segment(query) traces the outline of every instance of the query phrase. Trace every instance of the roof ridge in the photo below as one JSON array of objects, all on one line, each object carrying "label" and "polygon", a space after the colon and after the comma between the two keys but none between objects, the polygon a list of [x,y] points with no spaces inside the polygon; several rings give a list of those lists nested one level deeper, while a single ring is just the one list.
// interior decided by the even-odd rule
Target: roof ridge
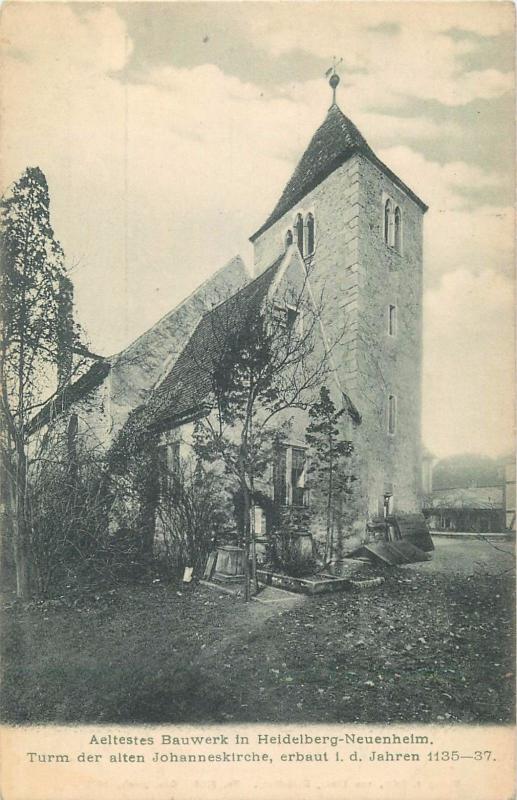
[{"label": "roof ridge", "polygon": [[285,250],[279,257],[256,277],[249,281],[241,287],[219,303],[206,311],[203,315],[203,318],[221,308],[225,304],[237,298],[242,292],[247,291],[255,284],[264,279],[264,276],[278,267],[285,256],[286,252]]},{"label": "roof ridge", "polygon": [[235,262],[239,261],[246,270],[246,265],[240,254],[237,254],[210,275],[187,295],[180,302],[167,312],[160,317],[156,322],[144,331],[121,350],[110,356],[104,357],[111,362],[117,359],[149,333],[154,328],[173,314],[180,310],[183,306],[214,279],[218,274],[222,272]]},{"label": "roof ridge", "polygon": [[[286,255],[285,250],[271,265],[258,276],[202,316],[174,363],[156,386],[146,403],[147,412],[154,424],[158,424],[164,415],[179,415],[201,403],[210,391],[210,370],[204,362],[208,360],[213,365],[220,345],[211,333],[211,324],[216,324],[221,311],[227,303],[233,303],[227,314],[232,317],[232,332],[235,324],[235,332],[246,325],[252,312],[267,294],[268,288],[276,272]],[[242,307],[238,304],[242,297]]]}]

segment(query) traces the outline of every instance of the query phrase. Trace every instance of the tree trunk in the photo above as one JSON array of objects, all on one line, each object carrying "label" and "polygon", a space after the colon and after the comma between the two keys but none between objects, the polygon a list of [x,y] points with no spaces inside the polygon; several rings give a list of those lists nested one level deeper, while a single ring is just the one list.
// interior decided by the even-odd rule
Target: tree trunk
[{"label": "tree trunk", "polygon": [[25,521],[17,520],[15,524],[16,533],[15,536],[15,551],[16,573],[16,592],[18,597],[25,599],[30,598],[30,590],[31,586],[29,564],[29,558],[27,550],[25,527]]},{"label": "tree trunk", "polygon": [[152,558],[154,549],[154,544],[156,521],[157,502],[152,481],[148,480],[144,485],[139,501],[140,507],[138,516],[139,518],[140,540],[140,551],[142,556],[145,560]]},{"label": "tree trunk", "polygon": [[239,454],[239,476],[242,489],[243,498],[244,552],[245,596],[246,603],[250,600],[250,532],[251,528],[250,523],[250,512],[251,506],[249,489],[247,484],[245,470],[243,453],[242,455],[242,448]]},{"label": "tree trunk", "polygon": [[245,557],[244,561],[245,583],[245,600],[247,603],[250,599],[250,503],[249,492],[247,486],[243,486],[244,512],[244,545]]},{"label": "tree trunk", "polygon": [[[249,521],[251,556],[251,578],[249,582],[251,585],[251,580],[253,580],[256,594],[258,591],[258,585],[256,561],[255,521],[254,496],[254,474],[252,469],[249,479],[250,483],[249,498]],[[249,436],[252,437],[253,433],[253,415],[252,415],[250,406],[248,403],[249,423]],[[248,442],[248,438],[246,436],[246,443]],[[247,594],[250,594],[249,589]]]},{"label": "tree trunk", "polygon": [[15,498],[13,489],[12,468],[8,460],[7,455],[4,455],[0,462],[0,499],[2,510],[0,521],[0,557],[1,561],[0,572],[0,578],[4,584],[14,565],[14,553],[13,549],[14,535]]},{"label": "tree trunk", "polygon": [[142,556],[146,559],[150,559],[153,556],[155,528],[155,516],[156,508],[154,503],[148,502],[146,498],[142,503],[140,513],[140,525],[141,539],[140,543]]},{"label": "tree trunk", "polygon": [[325,561],[328,563],[332,558],[333,541],[332,520],[332,506],[333,484],[333,467],[332,450],[329,446],[329,481],[328,486],[327,509],[327,530],[326,553]]},{"label": "tree trunk", "polygon": [[253,581],[256,593],[258,593],[259,589],[257,574],[256,545],[255,515],[254,492],[254,487],[253,478],[250,478],[250,520],[251,542],[251,578]]},{"label": "tree trunk", "polygon": [[29,541],[26,512],[27,508],[27,461],[23,443],[19,442],[16,448],[17,459],[16,472],[14,530],[16,578],[16,588],[17,596],[25,599],[29,598],[31,591],[31,577],[29,553]]}]

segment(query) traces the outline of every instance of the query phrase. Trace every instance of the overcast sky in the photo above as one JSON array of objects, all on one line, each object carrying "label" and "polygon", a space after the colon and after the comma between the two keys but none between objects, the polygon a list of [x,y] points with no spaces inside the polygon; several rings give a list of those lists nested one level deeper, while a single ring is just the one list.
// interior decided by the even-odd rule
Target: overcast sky
[{"label": "overcast sky", "polygon": [[2,11],[3,126],[0,143],[2,192],[28,165],[41,167],[49,181],[53,226],[65,249],[75,285],[78,314],[94,350],[107,355],[117,351],[150,326],[210,274],[239,252],[251,266],[251,248],[247,240],[269,214],[310,138],[329,107],[330,91],[323,75],[334,55],[343,59],[338,103],[359,127],[377,154],[431,206],[425,220],[424,442],[438,457],[464,451],[498,454],[513,448],[513,11],[510,3],[210,3],[4,4]]}]

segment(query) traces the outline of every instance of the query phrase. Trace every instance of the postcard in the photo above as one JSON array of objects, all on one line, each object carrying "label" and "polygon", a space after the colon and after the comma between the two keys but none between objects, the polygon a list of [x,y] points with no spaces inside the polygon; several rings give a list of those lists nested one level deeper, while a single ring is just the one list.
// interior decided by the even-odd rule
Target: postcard
[{"label": "postcard", "polygon": [[515,771],[514,100],[515,11],[507,2],[22,2],[6,0],[1,13],[1,461],[2,684],[0,785],[4,800],[286,800],[401,800],[506,800],[514,795]]}]

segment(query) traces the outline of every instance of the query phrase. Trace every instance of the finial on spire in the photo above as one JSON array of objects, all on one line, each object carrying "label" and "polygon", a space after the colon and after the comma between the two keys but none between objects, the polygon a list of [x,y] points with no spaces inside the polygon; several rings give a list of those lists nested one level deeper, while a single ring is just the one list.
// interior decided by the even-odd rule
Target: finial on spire
[{"label": "finial on spire", "polygon": [[341,58],[337,61],[335,56],[333,56],[333,65],[328,69],[326,73],[326,77],[330,76],[329,81],[329,85],[331,86],[333,94],[332,105],[336,105],[336,91],[338,86],[340,82],[340,78],[336,71],[336,67],[344,60]]}]

